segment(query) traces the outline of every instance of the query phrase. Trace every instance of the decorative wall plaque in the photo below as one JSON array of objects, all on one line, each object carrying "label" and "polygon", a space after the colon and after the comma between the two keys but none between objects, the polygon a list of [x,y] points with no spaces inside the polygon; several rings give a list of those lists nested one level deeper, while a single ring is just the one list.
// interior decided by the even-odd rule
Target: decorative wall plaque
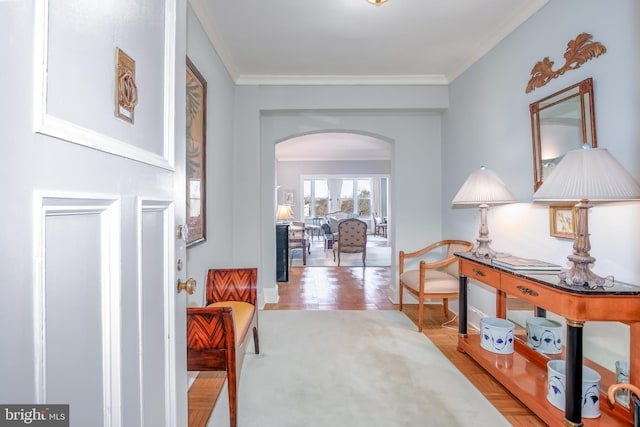
[{"label": "decorative wall plaque", "polygon": [[568,42],[566,51],[564,52],[565,64],[554,72],[553,68],[554,62],[547,57],[536,63],[531,72],[531,77],[526,88],[526,94],[539,87],[546,85],[549,81],[563,74],[567,71],[579,68],[587,61],[606,53],[606,47],[599,42],[591,41],[592,35],[587,33],[581,33],[575,39]]},{"label": "decorative wall plaque", "polygon": [[135,82],[135,61],[120,49],[116,48],[116,107],[115,112],[116,116],[133,123],[134,121],[134,110],[137,103],[137,88]]}]

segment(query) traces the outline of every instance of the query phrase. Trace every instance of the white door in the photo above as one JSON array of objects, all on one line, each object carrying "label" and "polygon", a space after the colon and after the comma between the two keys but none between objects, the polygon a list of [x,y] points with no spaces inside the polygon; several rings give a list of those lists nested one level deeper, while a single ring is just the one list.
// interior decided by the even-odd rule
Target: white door
[{"label": "white door", "polygon": [[[176,237],[176,225],[184,222],[184,108],[186,5],[184,0],[117,0],[108,2],[36,0],[32,2],[0,2],[0,55],[12,66],[3,68],[0,93],[14,101],[0,105],[0,137],[7,167],[1,168],[2,197],[6,202],[1,218],[7,229],[0,253],[6,277],[14,284],[5,287],[0,302],[0,405],[35,405],[69,404],[68,420],[71,426],[186,426],[185,293],[177,293],[176,280],[187,278],[184,242]],[[133,115],[116,117],[116,47],[135,60],[137,99]],[[178,259],[185,267],[178,272]]]}]

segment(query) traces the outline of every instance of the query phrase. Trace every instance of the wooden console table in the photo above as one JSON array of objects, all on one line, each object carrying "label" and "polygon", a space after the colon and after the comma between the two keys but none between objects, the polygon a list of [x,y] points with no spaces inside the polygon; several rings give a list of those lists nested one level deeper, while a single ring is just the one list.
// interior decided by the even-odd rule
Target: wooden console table
[{"label": "wooden console table", "polygon": [[[610,405],[605,396],[609,385],[615,382],[614,373],[583,357],[582,340],[582,327],[586,321],[617,321],[630,324],[630,384],[640,384],[640,288],[632,285],[616,282],[612,287],[591,289],[585,286],[571,286],[559,281],[556,274],[527,274],[492,265],[490,260],[477,258],[471,253],[458,253],[460,277],[460,294],[458,350],[469,355],[545,422],[551,426],[628,426],[633,424],[633,412],[618,404]],[[481,349],[479,335],[467,335],[467,279],[479,281],[496,289],[496,317],[505,318],[507,313],[507,295],[511,295],[535,305],[539,314],[544,314],[546,309],[565,318],[567,326],[566,347],[561,355],[543,355],[528,347],[525,340],[516,340],[514,354],[500,355]],[[600,418],[582,420],[581,411],[582,363],[601,373]],[[567,397],[564,414],[547,400],[547,375],[546,362],[551,358],[566,359],[566,393]]]}]

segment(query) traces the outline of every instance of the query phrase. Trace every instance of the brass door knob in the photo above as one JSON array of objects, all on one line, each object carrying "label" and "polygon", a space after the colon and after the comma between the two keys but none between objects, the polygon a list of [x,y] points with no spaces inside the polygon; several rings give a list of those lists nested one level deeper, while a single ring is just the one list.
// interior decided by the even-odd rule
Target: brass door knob
[{"label": "brass door knob", "polygon": [[181,279],[178,279],[177,292],[179,293],[184,290],[185,291],[190,295],[193,294],[196,288],[196,280],[192,278],[188,278],[185,283],[179,280]]}]

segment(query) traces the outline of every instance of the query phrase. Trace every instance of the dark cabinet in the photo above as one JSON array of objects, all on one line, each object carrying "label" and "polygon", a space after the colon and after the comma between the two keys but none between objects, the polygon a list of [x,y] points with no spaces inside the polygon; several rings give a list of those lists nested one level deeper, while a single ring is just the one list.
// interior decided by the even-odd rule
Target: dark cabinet
[{"label": "dark cabinet", "polygon": [[288,282],[288,241],[288,231],[289,225],[283,224],[276,224],[276,278],[277,282]]}]

